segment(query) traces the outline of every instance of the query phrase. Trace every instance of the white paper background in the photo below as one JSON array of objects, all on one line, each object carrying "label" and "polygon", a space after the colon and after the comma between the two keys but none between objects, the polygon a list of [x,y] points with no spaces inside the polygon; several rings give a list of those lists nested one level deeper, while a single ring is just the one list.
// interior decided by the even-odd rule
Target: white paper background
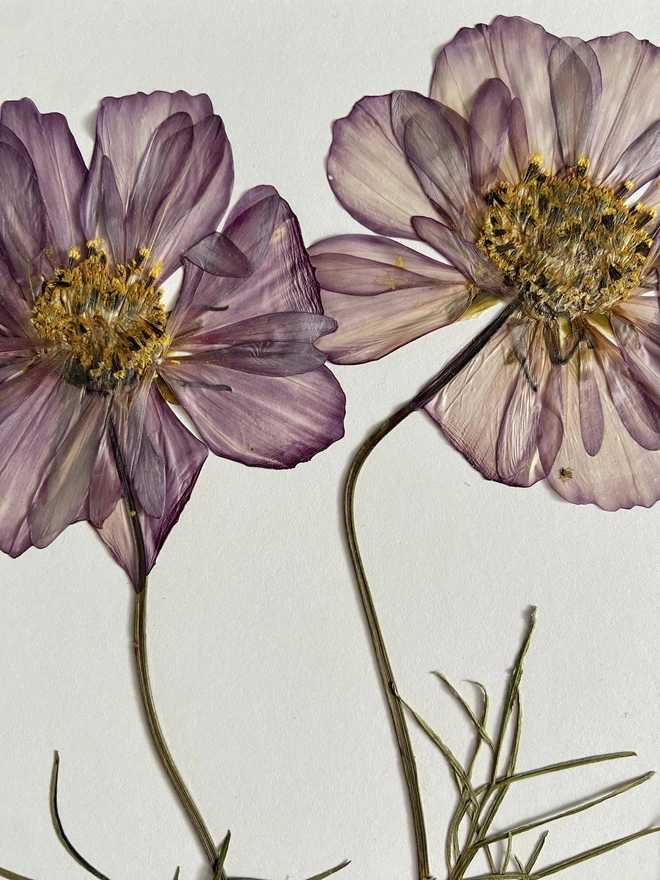
[{"label": "white paper background", "polygon": [[[375,364],[335,370],[349,398],[345,440],[290,473],[266,472],[211,458],[152,575],[149,604],[149,649],[155,694],[165,731],[178,764],[217,840],[231,827],[229,874],[298,880],[351,857],[345,880],[408,880],[414,876],[412,839],[397,754],[342,539],[339,490],[349,459],[368,433],[417,389],[478,329],[475,322],[443,330]],[[463,756],[469,730],[429,671],[438,667],[454,680],[480,679],[499,700],[532,603],[541,609],[524,679],[525,717],[520,768],[608,750],[635,749],[640,757],[523,787],[506,820],[523,819],[660,764],[660,679],[658,673],[660,507],[608,514],[563,503],[542,485],[522,491],[487,483],[446,444],[424,414],[405,422],[374,454],[358,487],[358,522],[363,551],[401,692]],[[95,107],[103,96],[158,89],[206,91],[223,117],[234,149],[237,195],[254,184],[273,183],[298,213],[307,241],[359,228],[332,198],[323,171],[332,122],[362,96],[404,88],[426,92],[436,51],[459,29],[503,13],[528,15],[556,33],[589,37],[624,30],[660,43],[656,4],[643,0],[621,2],[403,2],[237,2],[153,0],[0,0],[0,99],[32,97],[41,110],[65,112],[86,156],[90,155]],[[71,527],[48,549],[0,561],[0,865],[38,880],[87,877],[61,848],[50,825],[47,794],[53,749],[61,751],[60,807],[66,829],[79,850],[111,879],[169,880],[179,864],[182,879],[209,877],[203,856],[158,764],[143,722],[132,664],[132,596],[129,583],[88,526]],[[660,819],[660,786],[653,780],[645,788],[551,830],[544,864]],[[443,831],[454,794],[438,753],[414,730],[436,873],[443,878]],[[570,872],[571,878],[655,878],[660,868],[660,838],[651,837]],[[525,857],[535,841],[525,839],[517,849]]]}]

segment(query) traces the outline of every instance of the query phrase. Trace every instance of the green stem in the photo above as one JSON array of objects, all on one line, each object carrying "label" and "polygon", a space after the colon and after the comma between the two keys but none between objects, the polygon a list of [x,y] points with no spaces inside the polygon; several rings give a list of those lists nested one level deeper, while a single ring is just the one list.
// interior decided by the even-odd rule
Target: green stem
[{"label": "green stem", "polygon": [[355,524],[354,502],[357,479],[366,460],[383,438],[413,412],[420,408],[459,374],[485,346],[520,305],[515,301],[506,306],[486,328],[480,333],[431,380],[414,398],[394,413],[364,442],[350,465],[344,489],[344,518],[349,551],[368,626],[383,687],[387,700],[401,758],[413,823],[417,860],[418,880],[435,880],[430,873],[427,838],[416,763],[402,706],[359,549]]},{"label": "green stem", "polygon": [[[219,858],[213,839],[201,815],[180,774],[165,740],[157,713],[151,687],[146,648],[146,626],[147,570],[145,544],[132,489],[121,451],[115,427],[111,419],[108,423],[110,438],[118,474],[123,487],[124,499],[132,531],[136,555],[138,576],[134,610],[134,649],[143,706],[152,740],[161,763],[183,808],[187,815],[215,875]],[[220,878],[226,880],[226,873],[221,869]]]}]

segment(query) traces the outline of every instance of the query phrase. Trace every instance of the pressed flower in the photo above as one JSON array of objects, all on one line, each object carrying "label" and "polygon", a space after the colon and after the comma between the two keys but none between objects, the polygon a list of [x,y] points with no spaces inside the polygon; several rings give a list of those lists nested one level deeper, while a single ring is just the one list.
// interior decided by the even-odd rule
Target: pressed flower
[{"label": "pressed flower", "polygon": [[[286,468],[308,459],[342,435],[344,397],[313,342],[336,326],[322,314],[318,291],[294,214],[272,187],[256,187],[243,196],[228,216],[222,233],[214,231],[228,206],[233,180],[232,155],[223,124],[206,96],[159,92],[104,99],[99,112],[91,167],[88,171],[62,115],[39,113],[31,101],[6,102],[0,113],[0,549],[12,555],[49,544],[68,524],[87,518],[137,585],[141,583],[130,510],[139,518],[147,572],[187,501],[209,450],[248,465]],[[183,265],[181,290],[171,313],[166,309],[160,285]],[[185,408],[202,440],[193,435],[176,416],[171,404]]]},{"label": "pressed flower", "polygon": [[[660,497],[660,313],[658,303],[660,168],[660,49],[625,32],[585,42],[577,38],[558,38],[524,19],[499,17],[491,24],[463,30],[438,54],[429,97],[408,91],[363,98],[335,127],[328,168],[331,186],[346,210],[380,236],[344,235],[320,242],[311,249],[326,313],[338,320],[338,330],[320,343],[333,362],[354,363],[375,359],[428,332],[499,302],[508,309],[506,320],[468,364],[423,406],[450,440],[486,478],[524,487],[544,478],[563,498],[576,503],[594,503],[608,510],[655,503]],[[382,235],[411,239],[430,245],[444,258],[441,263]]]}]

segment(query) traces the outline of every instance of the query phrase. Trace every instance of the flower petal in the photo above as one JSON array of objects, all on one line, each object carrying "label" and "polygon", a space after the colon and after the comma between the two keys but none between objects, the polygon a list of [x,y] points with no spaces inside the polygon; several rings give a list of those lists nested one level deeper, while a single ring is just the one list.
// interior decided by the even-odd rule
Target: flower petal
[{"label": "flower petal", "polygon": [[54,455],[66,430],[74,424],[80,411],[80,394],[78,390],[62,381],[50,361],[46,359],[17,372],[15,365],[2,372],[0,388],[0,549],[12,556],[18,556],[33,544],[28,523],[28,514],[44,477],[51,468]]},{"label": "flower petal", "polygon": [[327,357],[310,342],[265,339],[257,341],[233,344],[224,348],[214,348],[189,356],[185,362],[187,367],[197,364],[212,364],[228,369],[268,376],[288,376],[309,372],[324,364]]},{"label": "flower petal", "polygon": [[212,330],[207,333],[197,333],[193,340],[189,339],[186,344],[186,352],[192,353],[208,351],[224,346],[233,346],[244,343],[281,342],[311,343],[336,329],[336,322],[328,316],[313,313],[293,312],[279,312],[269,315],[262,315]]},{"label": "flower petal", "polygon": [[317,344],[336,363],[356,363],[381,357],[408,342],[459,318],[472,300],[466,277],[452,267],[429,258],[398,243],[385,238],[348,235],[324,240],[310,247],[310,254],[322,292],[324,311],[338,322],[337,330],[319,340]]},{"label": "flower petal", "polygon": [[219,276],[201,272],[187,261],[181,295],[173,310],[168,326],[169,332],[177,337],[172,344],[173,350],[195,344],[196,338],[216,329],[254,317],[282,312],[321,313],[317,284],[302,239],[298,222],[290,207],[272,187],[260,187],[247,193],[233,210],[223,234],[250,260],[253,270],[248,278]]},{"label": "flower petal", "polygon": [[38,277],[42,255],[47,243],[47,222],[46,213],[34,170],[16,150],[4,142],[0,142],[0,255],[8,267],[14,279],[20,286],[26,298],[32,304],[42,281]]},{"label": "flower petal", "polygon": [[12,130],[24,144],[32,160],[50,224],[51,239],[49,243],[53,250],[55,259],[59,265],[66,265],[69,249],[82,243],[83,235],[79,218],[79,205],[87,169],[64,116],[58,113],[40,114],[33,102],[27,98],[19,101],[8,101],[3,104],[0,114],[0,123]]},{"label": "flower petal", "polygon": [[[660,498],[660,452],[656,443],[651,443],[651,430],[646,423],[652,412],[647,401],[644,405],[644,412],[634,410],[640,399],[639,386],[631,377],[616,346],[598,334],[593,360],[593,379],[602,407],[604,428],[602,443],[596,456],[590,455],[577,428],[581,419],[578,370],[560,367],[563,387],[559,397],[561,410],[560,415],[564,427],[556,456],[546,475],[548,482],[556,492],[572,503],[593,503],[608,511],[640,505],[648,507]],[[646,436],[646,448],[641,447],[633,435]]]},{"label": "flower petal", "polygon": [[519,486],[530,486],[544,475],[536,452],[543,396],[550,372],[550,364],[540,324],[514,318],[507,322],[468,366],[439,393],[426,404],[425,408],[452,443],[485,478]]},{"label": "flower petal", "polygon": [[110,204],[105,203],[101,185],[102,157],[107,157],[113,170],[117,193],[122,207],[120,223],[127,214],[129,225],[124,249],[117,247],[116,259],[121,262],[134,257],[136,248],[144,246],[153,250],[153,259],[163,261],[162,280],[180,266],[180,256],[189,247],[215,229],[228,204],[233,178],[233,166],[230,148],[221,119],[213,114],[208,96],[191,96],[183,92],[172,93],[155,92],[150,95],[138,94],[118,99],[108,97],[102,102],[97,119],[97,137],[91,168],[82,198],[81,215],[86,236],[93,239],[99,232],[99,222],[105,216],[106,226],[112,216],[117,223],[117,198]]},{"label": "flower petal", "polygon": [[415,238],[410,222],[412,216],[422,214],[438,218],[437,213],[425,194],[393,133],[390,108],[390,95],[364,98],[355,105],[348,116],[334,123],[332,144],[328,159],[328,178],[334,193],[345,209],[357,220],[369,229],[381,234],[407,238]]},{"label": "flower petal", "polygon": [[465,277],[469,279],[482,290],[504,295],[506,291],[502,273],[476,245],[462,237],[442,224],[428,218],[417,217],[412,219],[414,227],[421,239],[429,244],[442,254]]},{"label": "flower petal", "polygon": [[483,83],[492,78],[500,78],[509,89],[512,96],[520,99],[527,124],[530,151],[543,154],[545,165],[552,171],[556,170],[557,135],[551,101],[547,63],[552,47],[557,40],[540,26],[518,17],[510,18],[498,16],[490,26],[482,24],[473,29],[463,28],[438,55],[432,80],[430,97],[450,107],[468,119],[476,94]]},{"label": "flower petal", "polygon": [[496,180],[509,130],[512,100],[508,88],[500,79],[491,79],[484,84],[476,95],[471,111],[469,137],[471,176],[473,185],[477,191],[486,191]]},{"label": "flower petal", "polygon": [[550,53],[548,64],[552,102],[564,165],[568,167],[574,166],[578,157],[588,157],[599,108],[602,90],[602,79],[597,59],[591,47],[577,38],[565,38],[555,43]]},{"label": "flower petal", "polygon": [[[141,476],[143,487],[154,477],[159,484],[164,476],[164,495],[162,501],[162,512],[160,516],[148,515],[139,501],[137,513],[142,528],[146,551],[147,573],[151,570],[171,529],[177,521],[190,496],[207,454],[207,448],[190,433],[171,411],[158,392],[153,387],[147,402],[144,429],[150,451],[148,460],[143,458],[142,465],[145,469]],[[116,560],[128,573],[136,589],[140,586],[138,582],[137,560],[131,524],[125,503],[121,500],[97,531],[108,546]]]},{"label": "flower petal", "polygon": [[161,375],[191,417],[201,436],[215,454],[251,465],[276,468],[288,468],[307,460],[343,435],[344,395],[331,373],[324,367],[300,375],[280,377],[251,374],[216,366],[184,363],[178,366],[168,363],[161,368]]},{"label": "flower petal", "polygon": [[611,172],[604,181],[604,185],[617,188],[626,181],[632,181],[636,189],[647,183],[660,173],[660,121],[656,121],[649,126],[623,153]]},{"label": "flower petal", "polygon": [[603,89],[606,99],[601,105],[590,153],[592,164],[590,170],[594,180],[597,184],[605,180],[626,149],[654,122],[660,117],[660,95],[657,84],[660,79],[660,49],[646,41],[639,41],[629,33],[624,32],[591,40],[589,44],[596,54],[602,74]]},{"label": "flower petal", "polygon": [[[464,236],[469,237],[472,230],[477,228],[480,215],[485,207],[478,202],[472,187],[465,149],[459,136],[437,103],[413,92],[395,92],[392,96],[392,120],[395,131],[401,130],[406,155],[428,197]],[[423,214],[428,216],[429,212],[425,210]]]}]

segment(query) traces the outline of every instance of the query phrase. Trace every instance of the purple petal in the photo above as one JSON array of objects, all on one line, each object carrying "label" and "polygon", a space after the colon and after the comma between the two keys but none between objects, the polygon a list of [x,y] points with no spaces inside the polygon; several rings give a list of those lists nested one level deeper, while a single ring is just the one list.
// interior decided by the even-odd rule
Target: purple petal
[{"label": "purple petal", "polygon": [[565,38],[554,44],[549,59],[550,90],[564,165],[572,167],[578,158],[588,156],[601,98],[602,84],[600,69],[595,55],[590,46],[577,38]]},{"label": "purple petal", "polygon": [[35,168],[40,190],[50,222],[50,232],[53,237],[49,242],[54,252],[54,258],[60,266],[66,264],[69,250],[82,242],[83,236],[79,220],[79,205],[87,170],[64,116],[58,113],[40,114],[33,102],[28,99],[4,102],[0,115],[0,122],[14,132],[26,147]]},{"label": "purple petal", "polygon": [[469,138],[471,173],[472,184],[477,191],[484,191],[496,182],[509,130],[512,103],[509,91],[505,84],[499,79],[491,79],[486,82],[478,92],[471,109]]},{"label": "purple petal", "polygon": [[38,547],[44,547],[51,543],[69,524],[84,518],[87,514],[87,505],[91,475],[97,458],[101,438],[104,432],[108,408],[108,399],[80,392],[80,412],[63,436],[52,456],[39,491],[32,503],[29,513],[29,527],[33,544]]},{"label": "purple petal", "polygon": [[364,98],[355,105],[348,116],[335,122],[333,128],[333,139],[328,160],[328,179],[335,195],[347,211],[362,224],[377,233],[407,238],[415,238],[410,222],[412,216],[423,214],[437,218],[437,213],[428,200],[393,133],[390,110],[390,95]]},{"label": "purple petal", "polygon": [[512,97],[520,99],[527,124],[530,151],[542,153],[545,165],[552,171],[556,170],[557,135],[552,108],[548,72],[548,57],[557,38],[549,34],[541,27],[522,18],[498,16],[491,25],[479,25],[475,28],[460,30],[456,36],[438,55],[432,80],[430,96],[437,101],[452,108],[468,120],[476,93],[486,81],[493,78],[501,79],[509,89]]},{"label": "purple petal", "polygon": [[344,396],[337,382],[327,368],[321,367],[311,372],[289,377],[262,376],[209,365],[184,363],[179,366],[166,363],[161,370],[161,375],[189,414],[203,439],[216,454],[250,465],[277,468],[288,468],[307,460],[343,435]]},{"label": "purple petal", "polygon": [[[140,463],[144,469],[140,476],[142,497],[146,499],[145,493],[147,484],[154,478],[160,486],[164,475],[164,498],[156,500],[155,506],[162,507],[162,514],[158,516],[148,515],[138,500],[138,515],[144,537],[147,560],[147,572],[151,570],[171,529],[177,521],[190,496],[207,454],[207,448],[189,432],[171,411],[153,387],[147,402],[144,429],[150,451]],[[130,519],[122,499],[97,531],[119,564],[127,571],[135,587],[139,588],[136,556]]]},{"label": "purple petal", "polygon": [[485,478],[520,486],[529,486],[544,476],[536,453],[540,408],[550,370],[541,327],[536,323],[510,319],[465,369],[424,407],[451,442]]},{"label": "purple petal", "polygon": [[[182,253],[215,229],[228,204],[233,178],[233,168],[231,152],[221,120],[212,114],[212,107],[206,95],[193,97],[183,92],[171,94],[156,92],[150,95],[138,94],[118,99],[108,98],[102,102],[97,121],[97,138],[91,168],[82,198],[81,215],[86,237],[96,237],[103,217],[107,226],[112,216],[115,222],[123,222],[127,213],[129,227],[124,253],[117,253],[117,259],[131,259],[138,246],[152,248],[154,260],[163,260],[162,280],[179,267]],[[104,204],[101,182],[101,156],[108,157],[113,170],[121,211],[117,218],[117,198],[110,204]]]},{"label": "purple petal", "polygon": [[74,424],[80,409],[80,392],[60,379],[51,361],[43,360],[17,373],[15,367],[11,367],[0,385],[0,549],[12,556],[18,556],[32,544],[28,519],[28,514],[44,477],[51,467],[55,452],[66,429]]},{"label": "purple petal", "polygon": [[35,174],[19,153],[6,143],[0,141],[0,255],[9,268],[13,277],[22,289],[28,301],[33,302],[42,281],[38,277],[41,257],[47,242],[47,222],[45,209]]},{"label": "purple petal", "polygon": [[0,334],[17,337],[28,337],[34,335],[34,329],[30,321],[30,304],[25,300],[23,292],[12,276],[9,268],[4,261],[0,258]]},{"label": "purple petal", "polygon": [[216,232],[209,235],[186,252],[185,257],[208,274],[240,278],[246,277],[252,272],[252,264],[242,251],[226,236],[221,233]]},{"label": "purple petal", "polygon": [[[432,203],[438,206],[460,230],[464,236],[469,236],[471,230],[478,226],[481,207],[472,188],[465,150],[460,138],[436,102],[411,92],[395,92],[392,97],[392,118],[394,130],[401,129],[407,157]],[[423,214],[428,216],[429,212],[425,210]]]},{"label": "purple petal", "polygon": [[240,343],[225,347],[212,349],[189,356],[185,361],[187,367],[193,368],[193,364],[210,364],[219,366],[229,370],[236,370],[266,376],[288,376],[309,372],[323,365],[327,357],[310,343],[285,340],[263,340],[252,342]]},{"label": "purple petal", "polygon": [[[174,308],[168,325],[169,333],[178,335],[172,347],[185,347],[187,341],[194,345],[196,336],[250,318],[282,312],[320,313],[321,309],[318,288],[302,239],[297,219],[286,202],[271,187],[261,187],[257,193],[251,192],[237,205],[223,234],[234,243],[253,264],[253,273],[247,278],[228,278],[204,273],[199,277],[199,269],[194,267],[193,278],[188,282],[184,274],[185,289]],[[185,274],[191,272],[188,263]]]},{"label": "purple petal", "polygon": [[281,312],[268,315],[263,315],[217,328],[206,333],[197,333],[193,340],[187,340],[186,352],[200,352],[222,346],[256,342],[298,342],[311,343],[336,329],[336,323],[332,318],[319,314],[296,312]]}]

